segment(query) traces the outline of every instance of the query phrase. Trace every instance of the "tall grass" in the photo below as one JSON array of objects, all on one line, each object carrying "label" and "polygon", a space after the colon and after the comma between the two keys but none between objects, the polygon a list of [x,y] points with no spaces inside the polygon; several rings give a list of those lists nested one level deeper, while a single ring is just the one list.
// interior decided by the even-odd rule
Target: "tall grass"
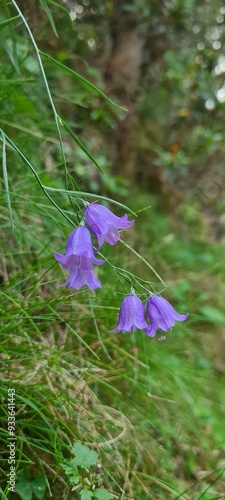
[{"label": "tall grass", "polygon": [[[67,468],[73,455],[73,444],[80,442],[98,451],[101,464],[101,483],[115,499],[187,499],[210,500],[224,497],[224,374],[214,363],[214,357],[203,341],[206,336],[209,347],[215,345],[211,336],[218,337],[223,324],[221,309],[224,272],[224,264],[220,257],[223,247],[209,246],[204,250],[205,241],[199,242],[194,232],[182,238],[172,227],[170,219],[161,213],[153,197],[150,209],[139,213],[138,229],[132,229],[127,237],[112,250],[104,247],[104,255],[110,261],[98,271],[104,287],[96,292],[68,290],[60,286],[66,278],[53,257],[54,251],[64,250],[66,238],[82,212],[83,189],[76,199],[61,194],[69,187],[70,191],[78,191],[76,177],[67,170],[67,158],[79,157],[76,141],[71,133],[64,138],[46,75],[42,81],[44,66],[37,66],[38,48],[30,32],[26,35],[21,21],[28,23],[20,13],[20,20],[16,34],[11,31],[14,21],[4,28],[7,35],[1,50],[5,66],[5,81],[11,80],[3,116],[2,151],[4,177],[1,192],[1,324],[1,397],[2,403],[1,430],[2,475],[0,485],[2,498],[25,498],[26,480],[23,493],[10,494],[7,482],[8,467],[7,390],[12,387],[16,390],[16,470],[18,478],[24,473],[30,481],[43,475],[46,486],[45,494],[37,498],[79,499],[79,493],[71,483]],[[141,295],[147,282],[156,290],[164,288],[154,269],[161,273],[169,286],[168,296],[182,313],[189,310],[190,317],[186,324],[179,324],[167,337],[165,343],[150,339],[141,332],[112,335],[107,331],[115,326],[120,302],[129,291],[129,274],[134,271],[146,281],[133,280]],[[133,191],[126,204],[136,211],[149,205],[149,195]],[[49,109],[49,91],[54,115]],[[2,82],[2,93],[6,92],[6,82]]]}]

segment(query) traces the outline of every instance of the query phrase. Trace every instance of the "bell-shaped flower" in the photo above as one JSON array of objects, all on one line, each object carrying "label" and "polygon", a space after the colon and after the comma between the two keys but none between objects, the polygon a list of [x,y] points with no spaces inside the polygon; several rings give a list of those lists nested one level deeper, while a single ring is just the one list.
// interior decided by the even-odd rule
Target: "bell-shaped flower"
[{"label": "bell-shaped flower", "polygon": [[66,250],[66,254],[64,255],[56,252],[55,257],[65,269],[77,268],[77,267],[83,270],[93,269],[93,264],[102,265],[106,261],[102,260],[98,260],[94,255],[93,247],[90,232],[86,227],[82,226],[78,226],[73,230],[68,239]]},{"label": "bell-shaped flower", "polygon": [[68,279],[62,286],[69,285],[69,288],[73,288],[78,289],[82,288],[86,284],[91,290],[102,287],[101,283],[97,277],[94,274],[92,269],[83,269],[79,267],[75,267],[77,268],[71,268],[70,273]]},{"label": "bell-shaped flower", "polygon": [[67,281],[61,286],[67,285],[71,288],[79,289],[86,285],[91,289],[101,288],[101,283],[93,272],[93,264],[101,265],[104,264],[105,260],[98,260],[94,255],[91,237],[89,230],[83,226],[79,226],[74,229],[68,238],[65,255],[56,252],[55,257],[65,269],[70,269],[70,273]]},{"label": "bell-shaped flower", "polygon": [[148,325],[145,320],[144,313],[144,308],[142,303],[140,299],[134,294],[133,294],[126,297],[121,304],[118,323],[115,329],[109,331],[112,333],[115,333],[119,331],[126,332],[133,332],[137,329],[146,329]]},{"label": "bell-shaped flower", "polygon": [[89,204],[85,209],[84,213],[87,223],[92,231],[95,235],[98,241],[98,249],[102,246],[104,242],[106,242],[111,245],[115,245],[120,238],[119,229],[126,229],[130,228],[133,224],[135,220],[129,221],[126,214],[122,217],[118,217],[114,214],[107,208],[99,204]]},{"label": "bell-shaped flower", "polygon": [[146,307],[147,313],[150,320],[150,325],[145,329],[145,333],[151,337],[155,336],[157,328],[161,330],[166,331],[170,329],[175,325],[175,321],[185,321],[189,314],[182,315],[176,312],[172,306],[167,300],[162,297],[158,295],[153,295],[147,302]]}]

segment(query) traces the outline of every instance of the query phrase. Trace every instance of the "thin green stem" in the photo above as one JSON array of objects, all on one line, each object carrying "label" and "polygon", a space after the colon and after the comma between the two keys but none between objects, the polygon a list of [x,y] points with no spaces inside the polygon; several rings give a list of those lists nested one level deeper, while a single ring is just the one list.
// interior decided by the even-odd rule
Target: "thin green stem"
[{"label": "thin green stem", "polygon": [[167,288],[165,283],[161,277],[155,270],[148,262],[146,259],[145,259],[129,245],[127,243],[120,239],[121,243],[127,248],[132,251],[135,255],[145,263],[157,277],[161,283],[162,283],[165,288]]},{"label": "thin green stem", "polygon": [[[97,252],[105,261],[111,268],[114,272],[120,275],[124,280],[128,282],[131,287],[133,283],[133,285],[137,291],[137,286],[135,287],[135,284],[132,282],[136,282],[136,283],[139,287],[143,288],[148,295],[148,297],[151,292],[149,290],[150,286],[150,282],[147,281],[140,278],[135,275],[129,271],[113,265],[101,252]],[[143,284],[142,286],[141,282],[148,284],[149,283],[149,288],[146,288]]]},{"label": "thin green stem", "polygon": [[27,30],[35,50],[41,71],[47,92],[54,116],[58,135],[63,162],[65,171],[66,183],[66,187],[68,190],[69,183],[68,178],[69,174],[67,168],[65,155],[64,150],[62,137],[59,124],[58,114],[55,107],[54,101],[53,101],[47,78],[45,72],[39,50],[32,32],[23,14],[17,4],[15,0],[11,0],[21,18]]},{"label": "thin green stem", "polygon": [[80,197],[81,196],[88,198],[94,198],[102,200],[107,201],[112,204],[116,205],[124,209],[136,217],[136,213],[130,209],[130,208],[123,204],[117,201],[104,196],[99,195],[97,194],[80,191],[73,191],[55,188],[50,187],[46,186],[42,186],[48,191],[57,192],[64,194]]}]

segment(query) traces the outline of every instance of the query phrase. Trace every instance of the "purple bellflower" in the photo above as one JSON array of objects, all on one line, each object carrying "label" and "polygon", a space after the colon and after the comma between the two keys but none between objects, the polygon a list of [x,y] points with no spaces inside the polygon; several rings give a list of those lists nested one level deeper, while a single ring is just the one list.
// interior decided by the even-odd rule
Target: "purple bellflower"
[{"label": "purple bellflower", "polygon": [[98,260],[94,255],[91,237],[89,230],[83,226],[78,226],[73,230],[68,239],[65,256],[56,252],[55,257],[65,269],[70,269],[70,275],[65,285],[68,284],[72,288],[79,289],[86,284],[89,288],[93,289],[101,287],[101,283],[95,276],[93,273],[93,264],[102,265],[106,261],[102,260]]},{"label": "purple bellflower", "polygon": [[120,239],[120,235],[118,229],[126,229],[130,228],[133,224],[135,220],[129,221],[126,214],[122,217],[118,217],[112,213],[109,209],[99,204],[89,204],[85,209],[84,213],[87,223],[92,231],[95,235],[98,241],[98,249],[102,246],[104,242],[106,242],[111,245],[115,245],[118,241]]},{"label": "purple bellflower", "polygon": [[66,254],[64,255],[56,252],[55,257],[60,263],[63,267],[67,269],[79,267],[83,270],[92,269],[94,264],[100,265],[104,264],[105,261],[97,259],[94,254],[90,232],[86,227],[82,226],[77,226],[70,235],[68,239],[66,250]]},{"label": "purple bellflower", "polygon": [[161,330],[166,331],[172,328],[175,324],[175,320],[180,321],[185,321],[189,314],[183,315],[178,314],[172,306],[167,300],[162,297],[157,295],[153,295],[148,301],[146,305],[147,312],[151,323],[148,327],[144,330],[146,334],[152,337],[155,336],[157,328]]},{"label": "purple bellflower", "polygon": [[136,295],[132,294],[127,296],[123,301],[120,308],[119,317],[118,323],[115,329],[109,331],[112,333],[115,333],[119,331],[126,332],[133,332],[137,329],[146,329],[148,325],[145,320],[144,313],[144,308],[142,303],[140,299]]}]

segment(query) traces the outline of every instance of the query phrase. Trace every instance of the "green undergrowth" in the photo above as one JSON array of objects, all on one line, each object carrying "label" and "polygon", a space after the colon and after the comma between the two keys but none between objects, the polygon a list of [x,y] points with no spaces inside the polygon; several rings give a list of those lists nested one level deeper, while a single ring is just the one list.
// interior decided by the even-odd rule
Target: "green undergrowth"
[{"label": "green undergrowth", "polygon": [[[1,421],[1,483],[2,498],[30,499],[21,493],[21,481],[34,496],[39,491],[39,498],[71,499],[90,498],[85,474],[92,480],[97,474],[94,468],[87,471],[81,479],[86,496],[80,496],[80,491],[72,481],[71,462],[74,456],[74,443],[82,443],[98,453],[101,471],[98,487],[116,499],[170,499],[211,500],[224,497],[224,416],[223,308],[224,264],[222,259],[224,244],[208,244],[181,216],[179,224],[161,210],[154,197],[150,198],[148,193],[138,194],[125,202],[135,210],[151,205],[149,209],[141,211],[133,228],[123,236],[126,246],[121,242],[113,248],[104,246],[101,253],[111,262],[111,268],[107,263],[97,271],[104,287],[96,292],[78,291],[60,287],[67,277],[53,258],[54,251],[64,251],[66,239],[72,228],[56,211],[39,191],[29,175],[25,178],[26,190],[22,189],[21,181],[15,179],[11,196],[14,230],[12,235],[9,225],[4,193],[1,194],[2,213],[1,224],[3,239],[1,247],[1,344],[2,402],[7,403],[7,389],[13,387],[16,391],[16,444],[17,472],[19,480],[18,493],[9,493],[7,489],[8,455],[7,406],[3,405]],[[140,330],[132,334],[110,334],[108,330],[115,327],[120,302],[129,291],[129,283],[115,271],[116,266],[132,272],[151,282],[154,290],[163,292],[180,313],[190,312],[187,322],[176,325],[164,341],[149,338]],[[168,286],[167,291],[152,270],[131,249],[141,254],[162,277]],[[72,218],[71,207],[64,201],[65,212]],[[142,298],[146,297],[141,290],[137,290]],[[36,480],[42,489],[36,490]]]},{"label": "green undergrowth", "polygon": [[[113,108],[101,92],[59,61],[67,60],[66,52],[57,52],[38,27],[38,41],[43,36],[40,53],[26,20],[12,1],[10,5],[5,0],[0,52],[3,68],[0,90],[2,106],[1,127],[3,178],[0,192],[1,220],[0,325],[1,410],[0,431],[1,466],[0,492],[3,499],[30,500],[37,498],[64,500],[166,500],[212,500],[224,498],[224,415],[225,411],[224,400],[224,242],[209,242],[207,232],[195,207],[187,204],[173,217],[163,211],[157,198],[134,188],[122,177],[112,177],[109,167],[111,153],[105,151],[94,122],[99,122],[100,129],[113,131],[124,111]],[[85,289],[78,291],[59,286],[66,282],[66,274],[53,257],[55,251],[64,252],[67,238],[79,215],[80,199],[70,199],[58,190],[77,189],[76,180],[84,191],[114,195],[130,193],[128,198],[120,200],[139,214],[135,225],[122,236],[123,240],[113,248],[105,246],[100,250],[108,262],[96,270],[104,287],[93,293]],[[130,281],[142,300],[147,298],[146,282],[150,282],[152,290],[163,293],[180,313],[190,312],[188,320],[175,326],[161,342],[138,331],[133,334],[112,334],[108,331],[116,326],[120,302],[130,291]],[[15,439],[16,475],[16,493],[9,492],[9,472],[8,389],[15,390],[16,418]],[[63,9],[57,2],[39,0],[54,33],[56,29],[50,8]],[[102,87],[100,72],[88,67],[84,69],[82,56],[82,74],[96,77],[92,81]],[[128,273],[133,273],[145,280],[140,283]],[[114,206],[115,212],[122,215],[122,210]],[[42,52],[55,52],[51,58]],[[43,185],[56,191],[43,191]],[[101,168],[107,173],[100,176]],[[45,194],[52,196],[52,202]]]}]

